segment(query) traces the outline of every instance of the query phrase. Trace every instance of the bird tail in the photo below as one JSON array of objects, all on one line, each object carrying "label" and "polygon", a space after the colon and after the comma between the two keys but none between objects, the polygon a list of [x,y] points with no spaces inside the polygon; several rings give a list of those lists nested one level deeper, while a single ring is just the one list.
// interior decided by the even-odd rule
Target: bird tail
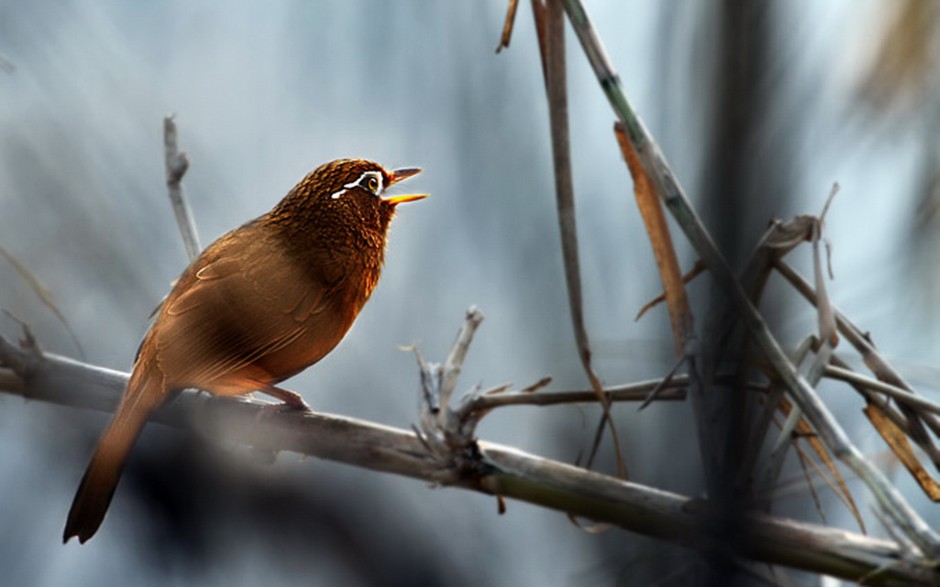
[{"label": "bird tail", "polygon": [[121,475],[126,458],[152,411],[161,404],[166,393],[154,384],[159,380],[143,373],[144,369],[135,369],[125,394],[111,422],[99,441],[95,452],[78,488],[68,515],[63,537],[65,543],[75,535],[82,544],[94,535],[102,523]]}]

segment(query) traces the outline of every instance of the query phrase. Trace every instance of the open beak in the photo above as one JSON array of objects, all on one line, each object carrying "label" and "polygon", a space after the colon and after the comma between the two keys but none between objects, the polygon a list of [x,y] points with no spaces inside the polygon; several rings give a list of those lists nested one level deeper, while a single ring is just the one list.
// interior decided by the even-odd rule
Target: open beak
[{"label": "open beak", "polygon": [[[389,172],[389,186],[393,185],[423,171],[419,168],[401,168]],[[419,200],[427,197],[429,194],[401,194],[383,198],[384,201],[390,204],[395,205],[402,203]]]}]

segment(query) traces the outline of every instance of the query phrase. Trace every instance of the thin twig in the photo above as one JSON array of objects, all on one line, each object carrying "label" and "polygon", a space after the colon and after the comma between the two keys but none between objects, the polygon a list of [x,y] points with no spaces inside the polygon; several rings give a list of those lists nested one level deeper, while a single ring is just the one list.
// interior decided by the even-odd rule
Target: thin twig
[{"label": "thin twig", "polygon": [[[874,383],[876,388],[885,384],[854,373],[845,362],[834,355],[831,366],[853,376],[842,379],[851,385],[868,403],[863,411],[888,444],[894,458],[903,463],[927,496],[936,501],[940,493],[940,485],[920,466],[910,467],[916,459],[904,442],[896,438],[892,427],[915,442],[932,459],[931,450],[936,450],[933,444],[924,446],[910,432],[910,421],[901,411],[890,404],[888,399],[867,387],[867,383]],[[893,426],[889,426],[883,419],[890,421]],[[911,397],[919,397],[907,394]],[[871,408],[877,408],[874,412]]]},{"label": "thin twig", "polygon": [[[860,377],[864,379],[858,381],[846,378],[842,379],[856,390],[865,399],[867,403],[874,404],[880,409],[902,430],[909,435],[909,421],[897,408],[890,404],[888,399],[877,393],[877,389],[869,389],[865,383],[871,382],[882,384],[881,382],[868,378],[856,373]],[[833,356],[830,366],[846,372],[855,373],[846,362],[842,360],[837,356]]]},{"label": "thin twig", "polygon": [[627,471],[618,435],[603,388],[603,384],[592,367],[590,342],[583,314],[583,299],[581,285],[575,205],[569,138],[568,119],[564,18],[563,10],[559,0],[546,0],[543,11],[533,10],[537,28],[544,32],[544,38],[540,37],[545,86],[548,99],[558,217],[570,313],[576,341],[582,366],[602,408],[603,413],[587,461],[587,468],[591,468],[594,459],[597,454],[605,425],[609,428],[614,446],[618,475],[626,479]]},{"label": "thin twig", "polygon": [[[774,220],[758,243],[741,275],[741,282],[752,304],[758,307],[773,269],[773,262],[810,238],[815,218],[803,214],[787,221]],[[744,440],[737,459],[739,464],[735,473],[735,485],[745,495],[754,491],[747,486],[758,478],[752,474],[765,441],[775,413],[780,410],[786,389],[778,382],[772,382],[766,400],[760,408],[756,402],[745,399],[746,403],[741,409],[740,434]],[[707,331],[714,344],[706,345],[703,361],[711,373],[728,353],[742,356],[750,346],[746,332],[740,336],[735,350],[728,349],[734,333],[742,328],[738,315],[730,304],[725,303],[720,312],[715,312],[708,325]],[[809,349],[807,340],[795,353],[800,360]]]},{"label": "thin twig", "polygon": [[[654,400],[659,399],[660,394],[669,386],[677,375],[678,369],[687,362],[687,357],[682,354],[676,361],[658,385],[651,390],[636,411],[642,411],[651,404]],[[697,378],[685,376],[685,379],[691,383],[695,382]]]},{"label": "thin twig", "polygon": [[508,48],[510,44],[512,32],[518,7],[518,0],[509,0],[504,25],[499,44],[496,49],[497,54],[501,52],[504,48]]},{"label": "thin twig", "polygon": [[[540,407],[545,406],[596,402],[596,396],[593,390],[549,391],[537,393],[528,392],[524,389],[516,392],[511,391],[494,395],[484,392],[475,396],[467,407],[469,411],[489,411],[498,407],[527,405]],[[664,378],[606,387],[605,394],[610,402],[631,402],[646,401],[653,389],[660,388],[656,396],[656,401],[682,401],[686,399],[689,376],[685,374],[677,374],[670,378]],[[753,382],[744,386],[747,390],[763,394],[767,393],[766,386]],[[735,378],[730,374],[722,374],[715,378],[719,382],[728,382]]]},{"label": "thin twig", "polygon": [[917,409],[940,415],[940,405],[922,396],[913,394],[906,389],[877,380],[855,372],[851,370],[830,365],[825,368],[825,377],[855,384],[870,391],[882,393],[901,403]]},{"label": "thin twig", "polygon": [[[491,410],[498,407],[527,405],[534,406],[548,406],[564,404],[596,402],[596,395],[593,390],[574,391],[510,392],[502,393],[498,395],[480,395],[473,402],[473,410]],[[645,401],[653,389],[660,388],[656,401],[683,401],[687,395],[684,389],[687,385],[688,378],[684,375],[676,375],[669,381],[662,379],[639,382],[627,385],[605,387],[605,394],[609,402],[638,401]]]},{"label": "thin twig", "polygon": [[[763,464],[764,472],[763,480],[761,484],[767,497],[765,501],[765,511],[769,511],[772,500],[772,490],[776,485],[783,468],[784,458],[793,438],[792,434],[803,413],[797,409],[792,409],[772,446],[770,455]],[[756,430],[767,430],[776,412],[781,410],[781,403],[783,387],[775,384],[773,389],[779,393],[771,392],[770,397],[774,399],[775,403],[768,403],[764,405]],[[797,365],[801,364],[812,348],[816,345],[818,338],[811,335],[802,341],[794,351],[792,361]],[[764,436],[759,436],[760,443],[746,456],[747,460],[742,468],[742,472],[749,472],[763,443]]]},{"label": "thin twig", "polygon": [[[825,512],[820,500],[819,494],[816,489],[810,469],[821,479],[823,484],[830,488],[834,486],[823,469],[820,466],[801,446],[798,440],[793,441],[794,448],[798,455],[798,461],[800,465],[804,480],[815,507],[823,523],[827,523]],[[841,493],[836,491],[836,496],[845,501],[845,497]]]},{"label": "thin twig", "polygon": [[790,412],[780,430],[776,440],[772,446],[770,456],[768,460],[769,478],[767,485],[771,487],[775,479],[778,477],[783,465],[784,457],[793,439],[793,435],[795,430],[802,419],[802,412],[798,409],[793,408]]},{"label": "thin twig", "polygon": [[68,321],[53,299],[52,294],[28,268],[4,248],[0,245],[0,257],[4,258],[30,287],[40,302],[50,310],[56,317],[66,330],[75,345],[80,357],[84,358],[85,354],[81,344],[76,334]]},{"label": "thin twig", "polygon": [[537,381],[521,389],[520,391],[530,393],[536,392],[540,390],[549,385],[552,381],[552,377],[546,376]]},{"label": "thin twig", "polygon": [[[866,333],[864,333],[844,315],[833,306],[832,310],[835,317],[838,331],[861,355],[866,366],[881,380],[908,391],[912,395],[917,394],[914,389],[890,364],[878,351]],[[816,295],[812,286],[796,271],[789,264],[777,259],[775,266],[779,273],[810,303],[815,303]],[[935,434],[940,435],[940,420],[931,414],[920,415],[912,413],[904,415],[911,421],[912,431],[920,426],[921,421],[927,424]],[[910,434],[914,440],[932,448],[926,449],[940,468],[940,453],[922,431]]]},{"label": "thin twig", "polygon": [[177,143],[177,130],[173,115],[164,117],[164,136],[166,179],[168,192],[189,260],[194,260],[201,250],[194,220],[181,181],[189,166],[189,160],[186,153],[179,151]]},{"label": "thin twig", "polygon": [[[658,295],[642,306],[635,316],[633,321],[639,321],[649,310],[666,301],[666,297],[665,292]],[[692,268],[687,273],[683,275],[682,280],[686,286],[693,280],[705,271],[706,267],[701,261],[696,261]]]},{"label": "thin twig", "polygon": [[476,306],[472,306],[467,310],[465,322],[458,333],[457,339],[443,366],[443,375],[440,388],[440,405],[445,406],[450,404],[450,399],[455,389],[458,378],[474,335],[484,318],[482,313]]}]

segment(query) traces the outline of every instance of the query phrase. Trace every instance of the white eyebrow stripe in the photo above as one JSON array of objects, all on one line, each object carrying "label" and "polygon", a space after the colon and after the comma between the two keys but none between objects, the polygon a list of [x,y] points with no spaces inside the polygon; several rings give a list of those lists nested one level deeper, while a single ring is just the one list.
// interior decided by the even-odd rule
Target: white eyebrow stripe
[{"label": "white eyebrow stripe", "polygon": [[378,179],[379,185],[376,195],[384,191],[384,179],[380,173],[376,171],[366,171],[358,179],[353,182],[345,184],[342,189],[332,194],[330,199],[338,199],[348,190],[357,187],[364,187],[360,184],[368,177],[374,177]]}]

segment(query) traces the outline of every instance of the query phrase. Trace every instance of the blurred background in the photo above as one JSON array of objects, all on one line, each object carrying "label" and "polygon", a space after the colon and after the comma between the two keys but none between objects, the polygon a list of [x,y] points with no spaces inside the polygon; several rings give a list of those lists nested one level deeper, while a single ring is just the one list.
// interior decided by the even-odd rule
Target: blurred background
[{"label": "blurred background", "polygon": [[[529,383],[552,374],[552,389],[585,389],[570,325],[555,211],[547,112],[530,7],[522,1],[510,49],[495,55],[506,2],[269,2],[0,0],[0,244],[45,284],[94,364],[128,371],[149,314],[187,262],[163,182],[162,116],[176,112],[181,144],[193,161],[184,181],[203,244],[272,207],[293,184],[321,162],[344,156],[369,157],[388,167],[417,164],[426,170],[407,186],[433,197],[402,209],[392,227],[386,273],[347,339],[323,361],[284,385],[303,394],[314,408],[406,428],[417,419],[417,368],[399,345],[417,344],[428,359],[443,360],[468,306],[476,303],[487,315],[465,365],[461,386]],[[937,3],[925,0],[660,1],[587,1],[591,15],[631,99],[722,247],[736,264],[742,263],[771,218],[819,212],[834,181],[842,185],[826,220],[835,278],[829,289],[835,304],[862,327],[928,397],[935,397],[940,240],[936,21]],[[502,517],[489,497],[283,453],[272,467],[239,448],[150,425],[136,447],[101,532],[88,545],[60,545],[64,516],[107,415],[1,396],[0,406],[0,551],[3,583],[11,585],[143,585],[374,584],[481,585],[687,584],[700,564],[687,551],[618,530],[595,535],[582,532],[559,513],[512,502]],[[666,311],[661,306],[636,323],[634,313],[660,290],[658,279],[612,130],[613,115],[573,35],[568,35],[570,118],[586,316],[600,375],[610,385],[663,375],[673,361]],[[629,404],[615,409],[633,481],[699,496],[703,486],[689,405],[662,403],[639,413]],[[593,408],[505,408],[483,421],[480,437],[571,462],[588,446],[598,414]],[[0,259],[0,307],[29,325],[45,350],[80,356],[66,331],[9,263]],[[773,279],[769,301],[781,340],[792,345],[814,329],[815,315]],[[833,384],[822,393],[863,451],[877,457],[887,450],[861,415],[858,397]],[[899,487],[934,527],[940,515],[902,472],[888,467]],[[774,511],[820,523],[806,491],[796,491]],[[829,523],[856,530],[849,513],[825,490],[821,500]],[[15,338],[20,326],[4,314],[0,334]],[[868,496],[854,481],[850,485],[869,519]],[[792,261],[807,270],[809,250],[799,249]],[[680,235],[683,267],[695,261]],[[885,531],[871,518],[871,534]]]}]

